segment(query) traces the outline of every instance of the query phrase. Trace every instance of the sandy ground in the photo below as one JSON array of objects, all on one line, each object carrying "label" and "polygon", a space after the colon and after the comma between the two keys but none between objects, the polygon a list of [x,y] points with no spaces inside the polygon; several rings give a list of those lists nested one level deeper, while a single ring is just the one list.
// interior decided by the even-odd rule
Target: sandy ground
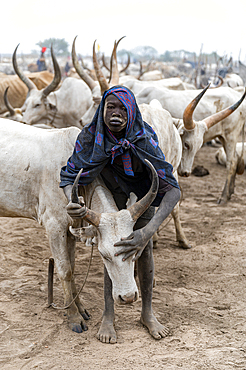
[{"label": "sandy ground", "polygon": [[[235,193],[227,206],[218,206],[217,201],[225,181],[225,169],[217,164],[214,157],[216,149],[206,146],[198,152],[194,165],[202,165],[208,169],[211,174],[201,178],[193,176],[180,180],[184,195],[181,207],[182,224],[192,247],[191,251],[178,249],[175,240],[173,221],[163,225],[160,234],[158,248],[154,250],[156,285],[154,289],[153,302],[154,311],[159,320],[170,328],[170,336],[159,341],[153,340],[140,322],[141,299],[132,305],[126,306],[116,306],[116,328],[119,340],[115,345],[103,344],[96,339],[103,308],[103,267],[99,252],[95,250],[91,269],[82,295],[83,303],[92,316],[88,323],[89,330],[81,334],[71,333],[66,324],[65,312],[47,308],[47,278],[48,260],[51,255],[44,229],[32,220],[0,218],[0,335],[0,368],[5,370],[26,369],[105,369],[158,369],[215,370],[246,369],[246,235],[245,224],[246,202],[246,174],[237,177]],[[77,254],[76,276],[78,287],[83,283],[90,255],[90,248],[86,248],[82,243],[78,243]],[[55,273],[54,290],[54,300],[58,306],[63,304],[62,288]]]}]

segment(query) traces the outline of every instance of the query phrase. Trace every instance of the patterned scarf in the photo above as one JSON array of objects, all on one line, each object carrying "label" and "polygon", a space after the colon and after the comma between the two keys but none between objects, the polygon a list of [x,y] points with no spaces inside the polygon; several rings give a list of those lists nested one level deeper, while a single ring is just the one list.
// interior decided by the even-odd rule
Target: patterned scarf
[{"label": "patterned scarf", "polygon": [[[100,174],[102,170],[109,161],[113,163],[115,158],[120,155],[123,163],[125,174],[129,176],[134,176],[131,160],[131,155],[135,155],[145,164],[144,159],[148,159],[154,166],[159,176],[173,186],[178,188],[179,186],[172,173],[173,168],[171,164],[165,161],[165,157],[158,145],[158,139],[156,134],[152,128],[147,123],[143,121],[140,111],[136,103],[134,95],[130,90],[123,86],[114,86],[104,93],[100,104],[91,123],[85,126],[78,136],[72,156],[68,160],[67,165],[61,169],[61,177],[60,188],[73,183],[77,174],[82,167],[83,169],[79,183],[81,185],[86,185],[90,183]],[[105,99],[109,94],[113,94],[123,103],[127,110],[128,120],[126,130],[125,137],[119,140],[112,133],[105,124],[103,118]]]}]

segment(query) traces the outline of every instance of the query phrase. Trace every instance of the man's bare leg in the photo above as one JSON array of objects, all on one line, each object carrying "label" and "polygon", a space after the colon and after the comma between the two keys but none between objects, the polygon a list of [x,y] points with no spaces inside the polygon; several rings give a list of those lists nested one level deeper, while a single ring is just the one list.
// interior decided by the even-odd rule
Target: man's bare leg
[{"label": "man's bare leg", "polygon": [[141,316],[140,320],[142,324],[148,328],[150,334],[156,339],[161,339],[169,334],[169,329],[158,322],[152,311],[152,297],[153,289],[154,269],[153,250],[152,239],[147,245],[138,261],[138,274],[140,285],[142,300],[142,309]]},{"label": "man's bare leg", "polygon": [[97,337],[101,342],[106,343],[116,343],[117,339],[116,332],[114,328],[114,301],[112,295],[112,283],[107,271],[106,267],[104,265],[104,297],[105,305],[103,314],[102,318],[102,322],[99,330],[97,334]]}]

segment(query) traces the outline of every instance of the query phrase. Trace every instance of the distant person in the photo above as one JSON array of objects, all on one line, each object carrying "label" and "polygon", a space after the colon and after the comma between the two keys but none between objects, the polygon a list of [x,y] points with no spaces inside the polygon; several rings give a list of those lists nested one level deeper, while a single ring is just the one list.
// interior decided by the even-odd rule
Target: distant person
[{"label": "distant person", "polygon": [[71,69],[70,57],[69,55],[65,66],[65,75],[67,76],[70,69]]},{"label": "distant person", "polygon": [[47,70],[45,59],[45,55],[44,54],[46,50],[46,47],[42,47],[41,53],[40,57],[37,62],[38,70],[38,71],[42,71]]}]

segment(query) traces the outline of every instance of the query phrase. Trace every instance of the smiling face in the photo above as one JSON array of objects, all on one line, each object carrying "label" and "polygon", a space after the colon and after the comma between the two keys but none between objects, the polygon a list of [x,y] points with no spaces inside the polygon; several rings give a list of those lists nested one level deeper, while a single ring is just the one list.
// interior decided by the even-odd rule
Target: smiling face
[{"label": "smiling face", "polygon": [[105,101],[104,112],[103,118],[106,125],[110,130],[117,138],[121,138],[124,137],[125,131],[128,119],[127,110],[123,103],[115,96],[115,95],[111,94],[106,97]]}]

